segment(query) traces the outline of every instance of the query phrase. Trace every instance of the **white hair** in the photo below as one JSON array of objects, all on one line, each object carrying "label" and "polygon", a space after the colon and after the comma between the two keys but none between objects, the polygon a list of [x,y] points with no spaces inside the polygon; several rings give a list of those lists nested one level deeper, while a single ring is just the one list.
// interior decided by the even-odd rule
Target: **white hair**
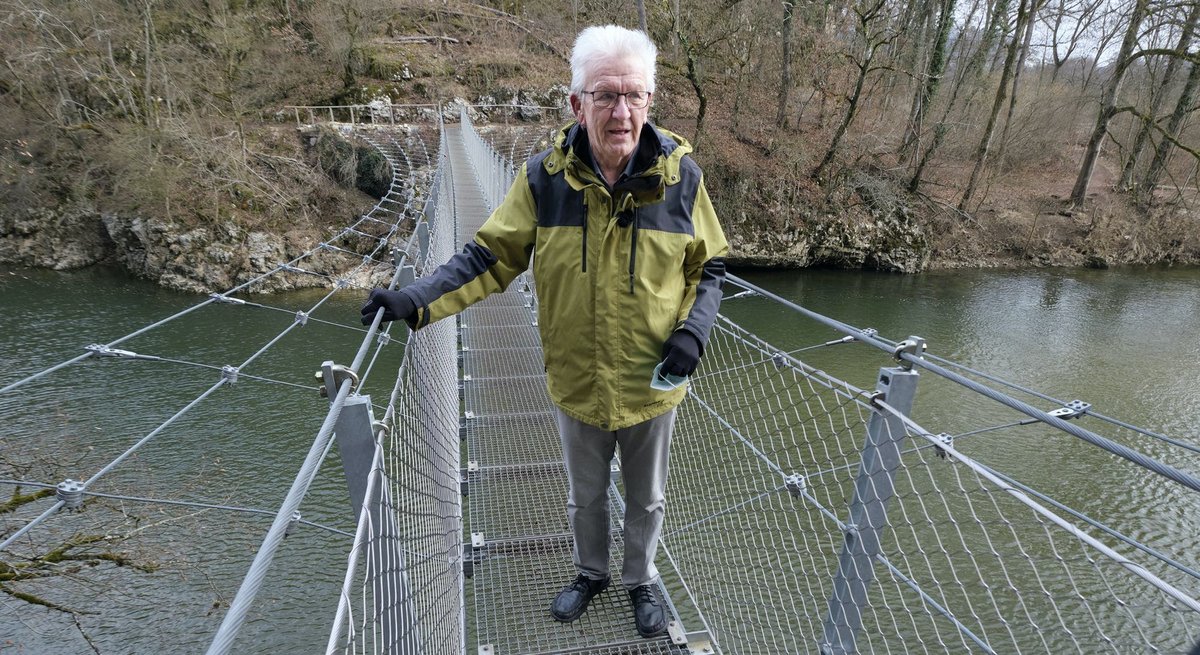
[{"label": "white hair", "polygon": [[640,66],[646,79],[648,92],[654,92],[657,48],[647,35],[643,32],[612,25],[587,27],[578,35],[570,59],[572,74],[570,93],[576,96],[581,95],[589,81],[596,64],[613,59],[630,59]]}]

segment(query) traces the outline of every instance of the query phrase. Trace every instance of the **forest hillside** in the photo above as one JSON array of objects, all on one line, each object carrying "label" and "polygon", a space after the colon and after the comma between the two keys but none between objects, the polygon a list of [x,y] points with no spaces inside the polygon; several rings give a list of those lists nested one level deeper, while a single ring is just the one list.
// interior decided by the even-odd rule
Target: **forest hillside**
[{"label": "forest hillside", "polygon": [[[764,265],[827,266],[914,272],[930,267],[1200,263],[1198,190],[1200,57],[1195,37],[1200,4],[1160,0],[827,0],[821,4],[773,0],[182,0],[13,0],[0,13],[0,262],[66,268],[110,260],[169,286],[200,291],[225,287],[306,248],[370,204],[379,165],[363,147],[316,147],[317,139],[302,138],[289,107],[377,102],[564,105],[570,47],[579,28],[600,22],[645,27],[661,49],[652,120],[691,139],[733,247],[734,261]],[[499,114],[480,107],[481,124]],[[221,252],[222,266],[203,266]]]}]

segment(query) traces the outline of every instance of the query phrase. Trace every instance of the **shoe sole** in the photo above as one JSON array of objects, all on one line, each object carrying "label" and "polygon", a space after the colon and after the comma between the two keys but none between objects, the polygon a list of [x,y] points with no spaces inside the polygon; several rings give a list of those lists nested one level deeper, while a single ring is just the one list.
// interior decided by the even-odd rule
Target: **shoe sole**
[{"label": "shoe sole", "polygon": [[592,595],[587,601],[582,604],[578,612],[568,615],[560,615],[551,610],[550,613],[553,619],[559,622],[568,623],[573,622],[581,617],[586,610],[592,600],[594,600],[597,596],[608,588],[609,584],[607,581],[603,586]]}]

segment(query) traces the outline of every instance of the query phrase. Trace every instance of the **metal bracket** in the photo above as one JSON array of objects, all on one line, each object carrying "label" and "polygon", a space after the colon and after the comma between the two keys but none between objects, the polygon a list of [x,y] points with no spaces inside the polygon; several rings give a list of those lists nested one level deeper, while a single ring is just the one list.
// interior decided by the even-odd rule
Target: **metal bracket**
[{"label": "metal bracket", "polygon": [[673,620],[668,622],[667,631],[672,643],[679,645],[686,645],[688,642],[686,634],[685,634],[681,625],[678,621]]},{"label": "metal bracket", "polygon": [[483,644],[478,647],[478,655],[496,655],[496,650],[492,644]]},{"label": "metal bracket", "polygon": [[1058,409],[1048,412],[1049,415],[1066,420],[1073,419],[1086,414],[1092,405],[1088,403],[1077,399],[1070,402]]},{"label": "metal bracket", "polygon": [[295,315],[294,322],[299,324],[302,327],[306,326],[309,316],[309,314],[303,311],[297,311]]},{"label": "metal bracket", "polygon": [[800,497],[807,491],[807,481],[804,475],[798,474],[791,474],[785,480],[785,485],[787,489],[793,496]]},{"label": "metal bracket", "polygon": [[285,530],[284,536],[286,537],[291,535],[301,519],[301,512],[297,510],[293,512],[293,513]]},{"label": "metal bracket", "polygon": [[132,358],[140,356],[137,353],[126,350],[114,349],[98,344],[93,344],[85,347],[85,350],[91,352],[100,357],[113,357]]},{"label": "metal bracket", "polygon": [[907,354],[919,358],[926,351],[927,347],[926,340],[918,336],[910,336],[909,338],[896,344],[893,354],[899,363],[901,368],[907,371],[912,369],[912,363],[901,356]]},{"label": "metal bracket", "polygon": [[935,445],[936,451],[938,457],[952,462],[953,460],[949,453],[943,446],[953,447],[954,438],[951,434],[943,432],[936,435],[937,440],[943,445]]},{"label": "metal bracket", "polygon": [[246,300],[235,298],[231,298],[222,294],[217,293],[213,293],[208,296],[218,303],[242,305],[246,304]]},{"label": "metal bracket", "polygon": [[239,370],[238,368],[231,365],[222,366],[221,375],[222,380],[227,380],[231,384],[236,384],[238,380]]},{"label": "metal bracket", "polygon": [[716,652],[711,634],[707,631],[695,631],[686,633],[686,643],[689,655],[712,655]]},{"label": "metal bracket", "polygon": [[472,548],[484,548],[485,542],[484,533],[481,532],[471,533],[471,544]]},{"label": "metal bracket", "polygon": [[381,347],[389,345],[391,340],[390,333],[388,332],[381,331],[377,333],[377,344]]},{"label": "metal bracket", "polygon": [[58,500],[63,502],[65,508],[72,510],[77,509],[82,505],[84,486],[82,482],[75,481],[71,479],[67,479],[57,484],[55,494]]},{"label": "metal bracket", "polygon": [[315,373],[315,377],[321,385],[319,391],[321,397],[332,399],[336,396],[339,387],[345,379],[351,379],[351,391],[357,390],[359,379],[357,373],[348,367],[335,364],[331,361],[324,361],[321,370]]},{"label": "metal bracket", "polygon": [[780,352],[775,352],[771,357],[771,361],[777,370],[780,370],[786,367],[790,367],[790,363],[784,353]]},{"label": "metal bracket", "polygon": [[760,294],[752,290],[746,290],[731,295],[722,299],[722,302],[730,300],[759,296]]}]

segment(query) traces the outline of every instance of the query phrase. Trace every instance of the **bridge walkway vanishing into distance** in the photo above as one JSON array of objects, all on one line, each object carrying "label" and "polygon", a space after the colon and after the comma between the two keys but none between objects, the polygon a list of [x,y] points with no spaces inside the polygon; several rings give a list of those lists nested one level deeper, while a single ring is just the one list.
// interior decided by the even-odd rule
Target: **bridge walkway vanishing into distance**
[{"label": "bridge walkway vanishing into distance", "polygon": [[[1160,510],[1200,515],[1199,445],[1111,419],[1082,401],[1062,401],[932,355],[919,337],[893,339],[822,316],[731,276],[726,302],[772,302],[802,334],[822,335],[806,347],[784,352],[722,315],[678,417],[659,566],[674,619],[667,636],[639,639],[619,584],[600,596],[576,624],[556,624],[546,611],[552,595],[573,577],[565,506],[566,484],[541,359],[534,280],[524,275],[505,292],[418,332],[377,322],[364,332],[357,353],[331,353],[319,375],[330,409],[208,647],[208,653],[257,652],[244,629],[285,534],[310,527],[299,512],[322,461],[340,459],[357,522],[336,607],[310,608],[309,620],[331,622],[326,653],[470,654],[618,653],[1179,653],[1200,638],[1198,552],[1166,552],[1155,546],[1153,513]],[[353,119],[331,127],[371,143],[392,164],[392,187],[371,211],[297,259],[113,342],[88,346],[79,356],[0,387],[0,401],[88,359],[182,362],[120,348],[148,331],[166,329],[194,312],[257,309],[295,313],[286,328],[237,366],[213,366],[220,380],[84,481],[0,480],[0,484],[56,489],[15,530],[6,522],[0,551],[26,550],[38,533],[96,495],[99,480],[157,439],[219,388],[264,377],[252,375],[260,355],[297,337],[328,299],[380,283],[398,287],[450,257],[501,200],[521,159],[544,145],[547,126],[475,127],[465,109],[456,124],[416,126],[397,120],[404,108],[359,107]],[[1113,465],[1139,467],[1169,490],[1162,508],[1139,508],[1144,524],[1111,525],[1059,503],[993,442],[1003,434],[1013,449],[1054,439],[1106,450]],[[1009,419],[951,433],[913,419],[918,382],[1008,411]],[[277,309],[252,292],[269,276],[327,277],[329,292],[307,310]],[[804,351],[861,348],[880,354],[865,389],[802,361]],[[358,393],[369,378],[391,374],[376,362],[403,341],[403,358],[387,401]],[[614,463],[611,499],[615,558],[620,561],[621,474]]]}]

